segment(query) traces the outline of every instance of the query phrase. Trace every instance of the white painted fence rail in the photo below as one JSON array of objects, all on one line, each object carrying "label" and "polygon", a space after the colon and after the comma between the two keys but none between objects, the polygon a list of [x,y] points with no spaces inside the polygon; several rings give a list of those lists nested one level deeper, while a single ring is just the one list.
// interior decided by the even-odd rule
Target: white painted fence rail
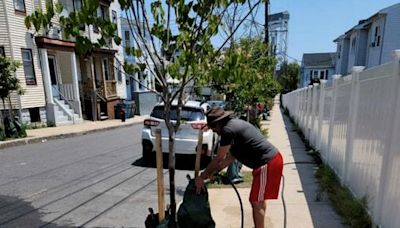
[{"label": "white painted fence rail", "polygon": [[297,90],[282,96],[283,106],[289,110],[290,114],[298,124],[312,145],[319,150],[324,161],[337,173],[343,184],[349,187],[355,196],[359,198],[367,196],[369,211],[373,218],[374,223],[383,227],[400,227],[400,62],[400,50],[394,50],[393,55],[393,61],[380,66],[364,70],[364,67],[353,67],[352,74],[342,77],[335,75],[333,81],[328,83],[324,81],[320,84]]}]

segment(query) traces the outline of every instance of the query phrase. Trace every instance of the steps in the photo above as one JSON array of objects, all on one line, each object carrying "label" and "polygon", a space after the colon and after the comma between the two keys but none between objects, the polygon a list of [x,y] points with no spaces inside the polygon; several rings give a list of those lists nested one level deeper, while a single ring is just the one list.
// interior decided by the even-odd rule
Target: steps
[{"label": "steps", "polygon": [[[82,118],[79,117],[79,114],[74,113],[74,111],[69,104],[64,101],[54,97],[55,103],[54,110],[56,126],[72,125],[74,124],[83,122]],[[73,113],[73,118],[69,115],[66,113]]]}]

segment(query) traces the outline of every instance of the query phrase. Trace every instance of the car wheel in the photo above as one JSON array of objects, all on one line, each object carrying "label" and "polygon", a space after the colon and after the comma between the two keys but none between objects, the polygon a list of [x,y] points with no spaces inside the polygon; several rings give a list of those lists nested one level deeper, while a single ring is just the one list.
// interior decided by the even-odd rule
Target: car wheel
[{"label": "car wheel", "polygon": [[142,158],[145,165],[150,165],[152,161],[151,157],[151,153],[150,152],[143,149],[142,152]]}]

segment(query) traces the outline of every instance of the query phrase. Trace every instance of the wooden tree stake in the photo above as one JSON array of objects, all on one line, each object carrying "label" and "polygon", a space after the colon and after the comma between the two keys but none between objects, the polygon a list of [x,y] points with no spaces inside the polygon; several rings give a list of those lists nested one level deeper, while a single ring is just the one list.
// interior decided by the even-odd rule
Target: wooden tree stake
[{"label": "wooden tree stake", "polygon": [[164,190],[163,169],[163,158],[161,140],[161,129],[157,129],[155,130],[156,140],[156,156],[157,176],[157,180],[158,200],[159,222],[161,223],[165,216],[164,201]]}]

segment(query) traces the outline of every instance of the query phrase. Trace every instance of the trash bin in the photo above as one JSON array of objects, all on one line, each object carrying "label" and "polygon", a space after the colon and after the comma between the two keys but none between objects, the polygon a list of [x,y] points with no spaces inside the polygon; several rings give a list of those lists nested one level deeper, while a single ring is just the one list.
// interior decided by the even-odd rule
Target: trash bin
[{"label": "trash bin", "polygon": [[115,105],[114,108],[115,118],[117,119],[121,119],[121,110],[124,109],[125,114],[125,118],[132,118],[134,115],[135,103],[133,102],[128,102],[126,103],[120,103]]}]

